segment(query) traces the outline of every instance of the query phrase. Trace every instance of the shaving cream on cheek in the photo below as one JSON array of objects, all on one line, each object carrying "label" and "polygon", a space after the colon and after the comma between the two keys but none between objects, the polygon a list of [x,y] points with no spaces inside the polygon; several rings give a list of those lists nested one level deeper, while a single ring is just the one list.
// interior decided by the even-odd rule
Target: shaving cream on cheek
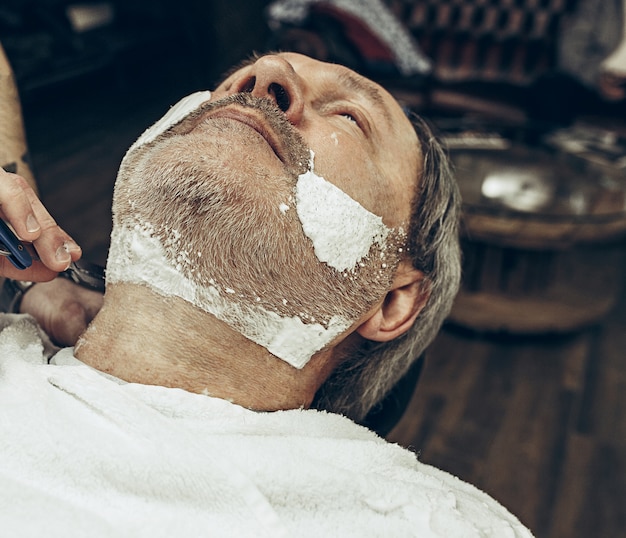
[{"label": "shaving cream on cheek", "polygon": [[340,189],[314,173],[314,154],[311,150],[311,162],[309,170],[299,176],[296,186],[296,210],[305,235],[311,240],[318,260],[327,264],[339,271],[353,270],[357,265],[369,252],[372,246],[376,243],[383,249],[390,230],[383,222],[382,218],[370,212]]},{"label": "shaving cream on cheek", "polygon": [[198,91],[183,98],[170,108],[166,114],[159,120],[145,131],[135,142],[128,151],[128,153],[139,147],[155,140],[158,136],[166,131],[171,127],[180,122],[197,109],[205,102],[209,101],[211,97],[211,91]]}]

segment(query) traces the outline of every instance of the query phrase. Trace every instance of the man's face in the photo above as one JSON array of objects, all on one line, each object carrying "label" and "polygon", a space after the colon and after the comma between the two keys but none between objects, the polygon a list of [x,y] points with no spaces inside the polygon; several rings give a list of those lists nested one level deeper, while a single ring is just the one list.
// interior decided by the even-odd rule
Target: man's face
[{"label": "man's face", "polygon": [[[154,139],[140,139],[124,159],[116,187],[114,231],[108,273],[112,281],[142,281],[166,294],[178,295],[204,309],[293,365],[300,368],[315,352],[352,327],[387,292],[400,257],[403,238],[400,228],[408,226],[410,204],[418,170],[418,141],[412,127],[391,96],[366,79],[341,66],[323,63],[295,54],[265,56],[230,75],[205,102]],[[386,232],[385,241],[367,242],[365,252],[350,266],[339,268],[322,260],[311,242],[314,235],[332,234],[339,227],[350,231],[340,249],[350,250],[364,225],[378,218]],[[315,211],[316,205],[328,211],[329,222],[313,222],[320,230],[306,230],[302,207]],[[309,189],[304,196],[297,188],[312,162],[322,190]],[[156,260],[160,255],[133,236],[139,228],[147,242],[156,239],[168,263],[167,278]],[[176,278],[172,271],[179,274],[182,283],[172,286],[167,280]]]},{"label": "man's face", "polygon": [[[215,101],[238,92],[248,92],[257,97],[271,97],[284,111],[288,120],[315,154],[315,172],[341,189],[371,212],[382,217],[386,224],[393,227],[406,226],[420,162],[419,146],[415,131],[394,98],[378,85],[342,66],[321,62],[299,54],[285,53],[265,56],[236,71],[219,85],[213,93],[211,100]],[[273,162],[274,169],[280,163]]]}]

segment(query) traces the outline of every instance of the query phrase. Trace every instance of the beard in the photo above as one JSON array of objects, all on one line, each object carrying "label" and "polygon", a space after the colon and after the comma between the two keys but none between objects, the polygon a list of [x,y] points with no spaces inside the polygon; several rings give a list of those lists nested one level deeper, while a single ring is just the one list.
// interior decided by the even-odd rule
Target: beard
[{"label": "beard", "polygon": [[[143,227],[161,244],[169,264],[198,287],[216,289],[223,300],[243,306],[246,311],[260,308],[284,318],[299,318],[303,324],[320,324],[326,328],[337,318],[344,319],[348,328],[383,297],[389,288],[399,260],[397,252],[403,241],[399,234],[390,233],[383,248],[374,242],[369,252],[353,269],[339,271],[317,259],[310,239],[304,233],[295,208],[295,187],[299,177],[309,168],[310,150],[282,112],[269,100],[256,98],[247,94],[238,94],[205,105],[148,144],[131,148],[120,167],[113,204],[114,229]],[[211,114],[232,105],[247,108],[264,119],[278,143],[278,150],[256,131],[238,121]],[[244,325],[254,321],[222,319],[247,336]]]}]

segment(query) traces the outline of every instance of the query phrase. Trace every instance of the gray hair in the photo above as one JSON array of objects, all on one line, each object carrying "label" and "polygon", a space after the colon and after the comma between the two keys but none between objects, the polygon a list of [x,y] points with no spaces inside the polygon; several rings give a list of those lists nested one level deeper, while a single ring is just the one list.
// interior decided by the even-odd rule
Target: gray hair
[{"label": "gray hair", "polygon": [[423,156],[423,165],[414,196],[406,246],[412,265],[424,273],[430,289],[430,296],[424,308],[409,331],[391,342],[379,343],[368,341],[353,355],[344,360],[317,392],[313,407],[345,415],[358,422],[387,394],[434,339],[450,309],[458,290],[460,278],[460,255],[458,229],[460,210],[460,197],[447,155],[424,120],[413,114],[410,118],[418,136]]}]

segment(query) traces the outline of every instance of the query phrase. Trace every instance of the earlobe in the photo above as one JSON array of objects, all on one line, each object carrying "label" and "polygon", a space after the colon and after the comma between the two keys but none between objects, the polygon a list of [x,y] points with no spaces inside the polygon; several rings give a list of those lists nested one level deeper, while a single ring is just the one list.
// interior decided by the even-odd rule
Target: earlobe
[{"label": "earlobe", "polygon": [[427,280],[422,272],[412,267],[408,269],[400,267],[392,287],[379,307],[374,311],[370,317],[357,328],[356,332],[366,339],[381,342],[386,342],[394,339],[408,331],[428,300],[430,292]]}]

